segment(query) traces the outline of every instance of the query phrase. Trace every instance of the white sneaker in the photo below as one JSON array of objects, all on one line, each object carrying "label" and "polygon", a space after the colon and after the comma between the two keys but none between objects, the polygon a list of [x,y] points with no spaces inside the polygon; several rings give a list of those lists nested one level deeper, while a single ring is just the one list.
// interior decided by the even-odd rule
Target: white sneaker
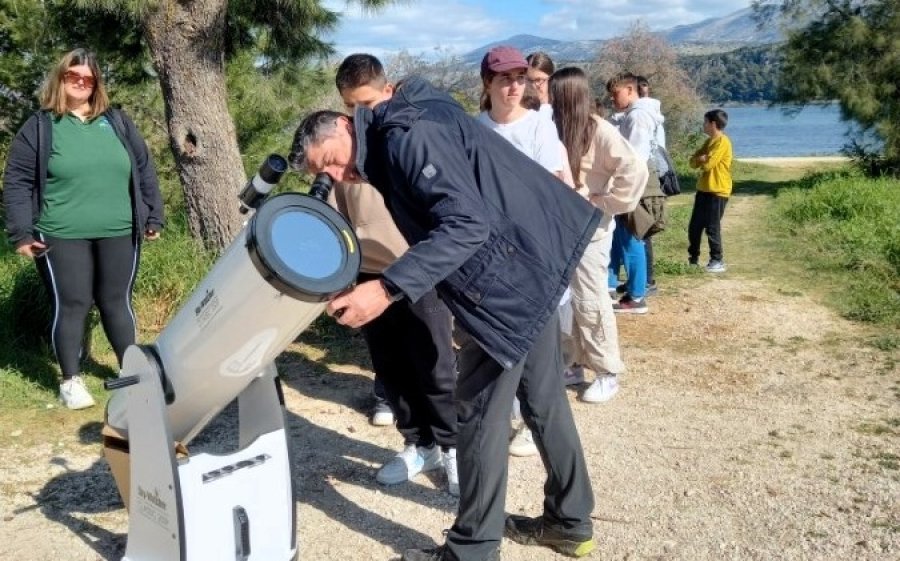
[{"label": "white sneaker", "polygon": [[523,423],[517,430],[513,438],[510,443],[509,450],[510,455],[518,457],[525,457],[538,454],[538,450],[533,440],[533,436],[529,428]]},{"label": "white sneaker", "polygon": [[371,418],[371,424],[375,426],[392,426],[395,421],[395,416],[390,406],[386,400],[380,400],[376,402]]},{"label": "white sneaker", "polygon": [[95,401],[88,391],[81,376],[75,376],[68,380],[64,380],[60,385],[60,391],[59,400],[68,408],[74,410],[89,408],[95,405]]},{"label": "white sneaker", "polygon": [[705,268],[706,272],[711,273],[722,273],[726,272],[727,268],[724,262],[720,260],[711,260]]},{"label": "white sneaker", "polygon": [[384,485],[393,485],[402,483],[410,480],[423,471],[431,471],[439,468],[442,464],[441,449],[437,446],[426,448],[410,444],[377,471],[376,478],[377,482]]},{"label": "white sneaker", "polygon": [[581,397],[582,401],[590,403],[599,403],[611,400],[619,392],[618,376],[613,374],[598,376],[592,384],[584,392]]},{"label": "white sneaker", "polygon": [[442,462],[448,481],[448,490],[450,494],[456,497],[460,496],[459,474],[457,464],[457,452],[456,448],[450,448],[447,452],[442,452]]}]

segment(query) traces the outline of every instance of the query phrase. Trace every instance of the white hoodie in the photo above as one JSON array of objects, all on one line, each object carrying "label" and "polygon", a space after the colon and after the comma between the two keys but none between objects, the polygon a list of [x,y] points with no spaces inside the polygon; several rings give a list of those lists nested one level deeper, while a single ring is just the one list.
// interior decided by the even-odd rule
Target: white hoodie
[{"label": "white hoodie", "polygon": [[619,128],[622,135],[626,137],[633,146],[641,158],[645,161],[649,159],[653,142],[665,147],[664,117],[661,113],[659,100],[647,97],[637,99],[626,109],[624,118],[619,122]]}]

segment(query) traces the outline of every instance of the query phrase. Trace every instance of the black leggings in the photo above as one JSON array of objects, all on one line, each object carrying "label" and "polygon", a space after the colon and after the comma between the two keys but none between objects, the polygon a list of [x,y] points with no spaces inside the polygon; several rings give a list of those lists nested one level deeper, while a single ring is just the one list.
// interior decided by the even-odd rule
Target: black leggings
[{"label": "black leggings", "polygon": [[105,333],[115,353],[120,367],[125,349],[136,341],[136,325],[131,298],[139,260],[139,246],[130,234],[126,236],[94,239],[63,239],[40,235],[39,239],[51,248],[44,256],[36,258],[36,264],[50,296],[52,313],[51,340],[64,380],[79,374],[79,358],[85,331],[85,322],[92,305],[96,303]]}]

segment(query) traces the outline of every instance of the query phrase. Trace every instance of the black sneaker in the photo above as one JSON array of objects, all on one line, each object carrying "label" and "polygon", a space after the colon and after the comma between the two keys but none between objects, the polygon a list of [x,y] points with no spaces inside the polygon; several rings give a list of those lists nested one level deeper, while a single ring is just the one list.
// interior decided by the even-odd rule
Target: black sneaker
[{"label": "black sneaker", "polygon": [[[651,282],[646,285],[646,291],[645,296],[651,296],[656,295],[658,291],[658,287],[656,281]],[[618,285],[614,290],[616,294],[621,295],[625,295],[628,293],[626,284],[623,283]],[[611,297],[616,298],[611,288],[610,293]]]},{"label": "black sneaker", "polygon": [[[427,549],[410,549],[405,551],[401,558],[401,561],[459,561],[458,557],[444,544],[435,548]],[[495,549],[493,553],[489,555],[485,561],[499,561],[499,550]]]},{"label": "black sneaker", "polygon": [[509,515],[506,519],[504,535],[514,542],[524,545],[543,545],[567,556],[574,557],[583,557],[591,553],[596,548],[592,536],[579,536],[545,524],[542,517],[531,518],[517,515]]},{"label": "black sneaker", "polygon": [[617,302],[613,304],[613,309],[614,313],[640,314],[644,314],[648,313],[648,307],[645,298],[635,299],[626,294]]}]

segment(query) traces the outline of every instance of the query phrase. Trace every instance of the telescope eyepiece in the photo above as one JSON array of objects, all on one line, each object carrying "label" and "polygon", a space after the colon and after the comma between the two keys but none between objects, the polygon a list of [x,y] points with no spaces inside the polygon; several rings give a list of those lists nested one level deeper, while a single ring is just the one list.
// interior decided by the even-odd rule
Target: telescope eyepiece
[{"label": "telescope eyepiece", "polygon": [[248,182],[239,195],[241,213],[247,213],[251,208],[256,209],[268,195],[281,178],[288,168],[287,159],[277,154],[270,154],[264,161],[256,175]]},{"label": "telescope eyepiece", "polygon": [[314,179],[309,191],[309,195],[311,196],[327,202],[328,197],[334,185],[333,179],[326,173],[322,172],[317,174]]}]

